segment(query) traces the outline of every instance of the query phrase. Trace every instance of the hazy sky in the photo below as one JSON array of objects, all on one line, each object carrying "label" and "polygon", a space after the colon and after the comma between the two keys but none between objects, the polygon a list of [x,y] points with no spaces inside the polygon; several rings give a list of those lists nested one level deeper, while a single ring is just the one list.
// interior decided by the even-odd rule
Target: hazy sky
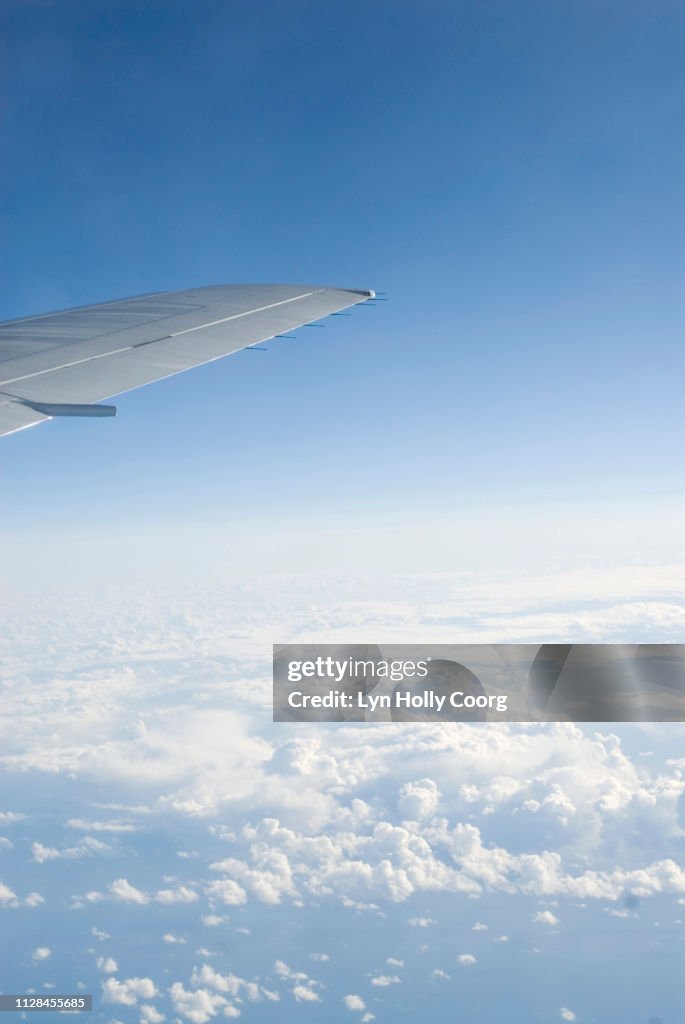
[{"label": "hazy sky", "polygon": [[[3,440],[0,455],[3,525],[13,531],[82,530],[88,523],[129,531],[154,523],[173,531],[181,523],[340,517],[359,524],[405,513],[418,520],[494,509],[543,503],[584,504],[578,520],[600,520],[605,536],[649,501],[656,517],[673,518],[674,494],[681,487],[682,303],[678,296],[683,257],[682,12],[675,3],[429,3],[361,4],[170,2],[54,3],[4,3],[1,139],[7,158],[0,169],[3,319],[154,290],[235,281],[309,282],[386,290],[389,302],[273,345],[267,357],[242,354],[122,398],[116,422],[58,422]],[[624,555],[648,558],[628,535]]]}]

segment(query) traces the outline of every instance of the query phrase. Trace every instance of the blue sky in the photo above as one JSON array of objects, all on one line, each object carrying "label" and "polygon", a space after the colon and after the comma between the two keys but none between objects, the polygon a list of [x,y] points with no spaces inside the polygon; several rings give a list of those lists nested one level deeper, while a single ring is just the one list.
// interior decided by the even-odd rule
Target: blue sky
[{"label": "blue sky", "polygon": [[606,499],[625,511],[648,496],[667,505],[678,488],[681,306],[683,148],[680,129],[682,14],[675,4],[452,3],[373,5],[165,3],[91,5],[10,2],[5,15],[1,131],[6,153],[2,174],[2,318],[160,289],[230,281],[308,281],[386,290],[390,301],[276,347],[265,358],[244,354],[120,399],[116,423],[53,423],[3,442],[4,524],[23,529],[44,528],[46,492],[54,526],[116,523],[118,527],[261,517],[349,515],[363,521],[408,509],[414,517],[477,505]]},{"label": "blue sky", "polygon": [[0,183],[1,320],[150,291],[225,282],[309,282],[387,291],[388,301],[271,346],[268,355],[241,354],[119,398],[116,421],[54,422],[0,441],[0,686],[0,926],[5,937],[0,988],[93,991],[101,1024],[213,1024],[241,1010],[245,1020],[391,1021],[421,1014],[484,1024],[673,1024],[679,1017],[684,908],[682,725],[373,728],[301,729],[271,722],[269,663],[272,642],[675,643],[683,637],[682,352],[683,13],[674,2],[269,3],[4,0],[0,43]]}]

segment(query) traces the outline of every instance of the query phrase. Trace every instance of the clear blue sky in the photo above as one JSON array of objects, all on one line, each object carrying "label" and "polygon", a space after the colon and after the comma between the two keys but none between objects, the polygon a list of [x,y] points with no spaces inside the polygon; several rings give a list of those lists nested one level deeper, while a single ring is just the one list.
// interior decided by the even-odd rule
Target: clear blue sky
[{"label": "clear blue sky", "polygon": [[121,398],[116,422],[57,422],[2,440],[0,459],[4,525],[164,522],[307,513],[382,515],[387,509],[457,509],[466,503],[607,498],[628,502],[675,491],[681,466],[683,201],[683,12],[676,3],[587,2],[267,3],[149,0],[145,4],[5,0],[1,122],[2,319],[155,290],[234,281],[294,281],[383,289],[390,301],[273,347],[267,356],[242,354]]}]

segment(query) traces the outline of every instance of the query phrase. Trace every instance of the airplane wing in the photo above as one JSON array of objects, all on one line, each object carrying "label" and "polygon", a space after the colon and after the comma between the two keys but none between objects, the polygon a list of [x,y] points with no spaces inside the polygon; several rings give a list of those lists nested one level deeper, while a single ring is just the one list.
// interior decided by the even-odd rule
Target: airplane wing
[{"label": "airplane wing", "polygon": [[0,435],[11,433],[56,416],[92,416],[115,415],[115,407],[96,404],[102,400],[246,348],[376,297],[373,291],[338,289],[307,285],[221,285],[174,292],[162,292],[0,323]]}]

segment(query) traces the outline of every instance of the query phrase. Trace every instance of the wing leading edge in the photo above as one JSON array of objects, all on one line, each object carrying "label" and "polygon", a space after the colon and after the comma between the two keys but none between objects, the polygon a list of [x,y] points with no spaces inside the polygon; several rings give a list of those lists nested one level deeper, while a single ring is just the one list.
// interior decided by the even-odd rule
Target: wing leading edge
[{"label": "wing leading edge", "polygon": [[173,292],[158,293],[0,323],[0,435],[12,433],[56,416],[113,416],[115,407],[96,405],[99,401],[241,350],[375,297],[374,291],[288,285],[223,285]]}]

